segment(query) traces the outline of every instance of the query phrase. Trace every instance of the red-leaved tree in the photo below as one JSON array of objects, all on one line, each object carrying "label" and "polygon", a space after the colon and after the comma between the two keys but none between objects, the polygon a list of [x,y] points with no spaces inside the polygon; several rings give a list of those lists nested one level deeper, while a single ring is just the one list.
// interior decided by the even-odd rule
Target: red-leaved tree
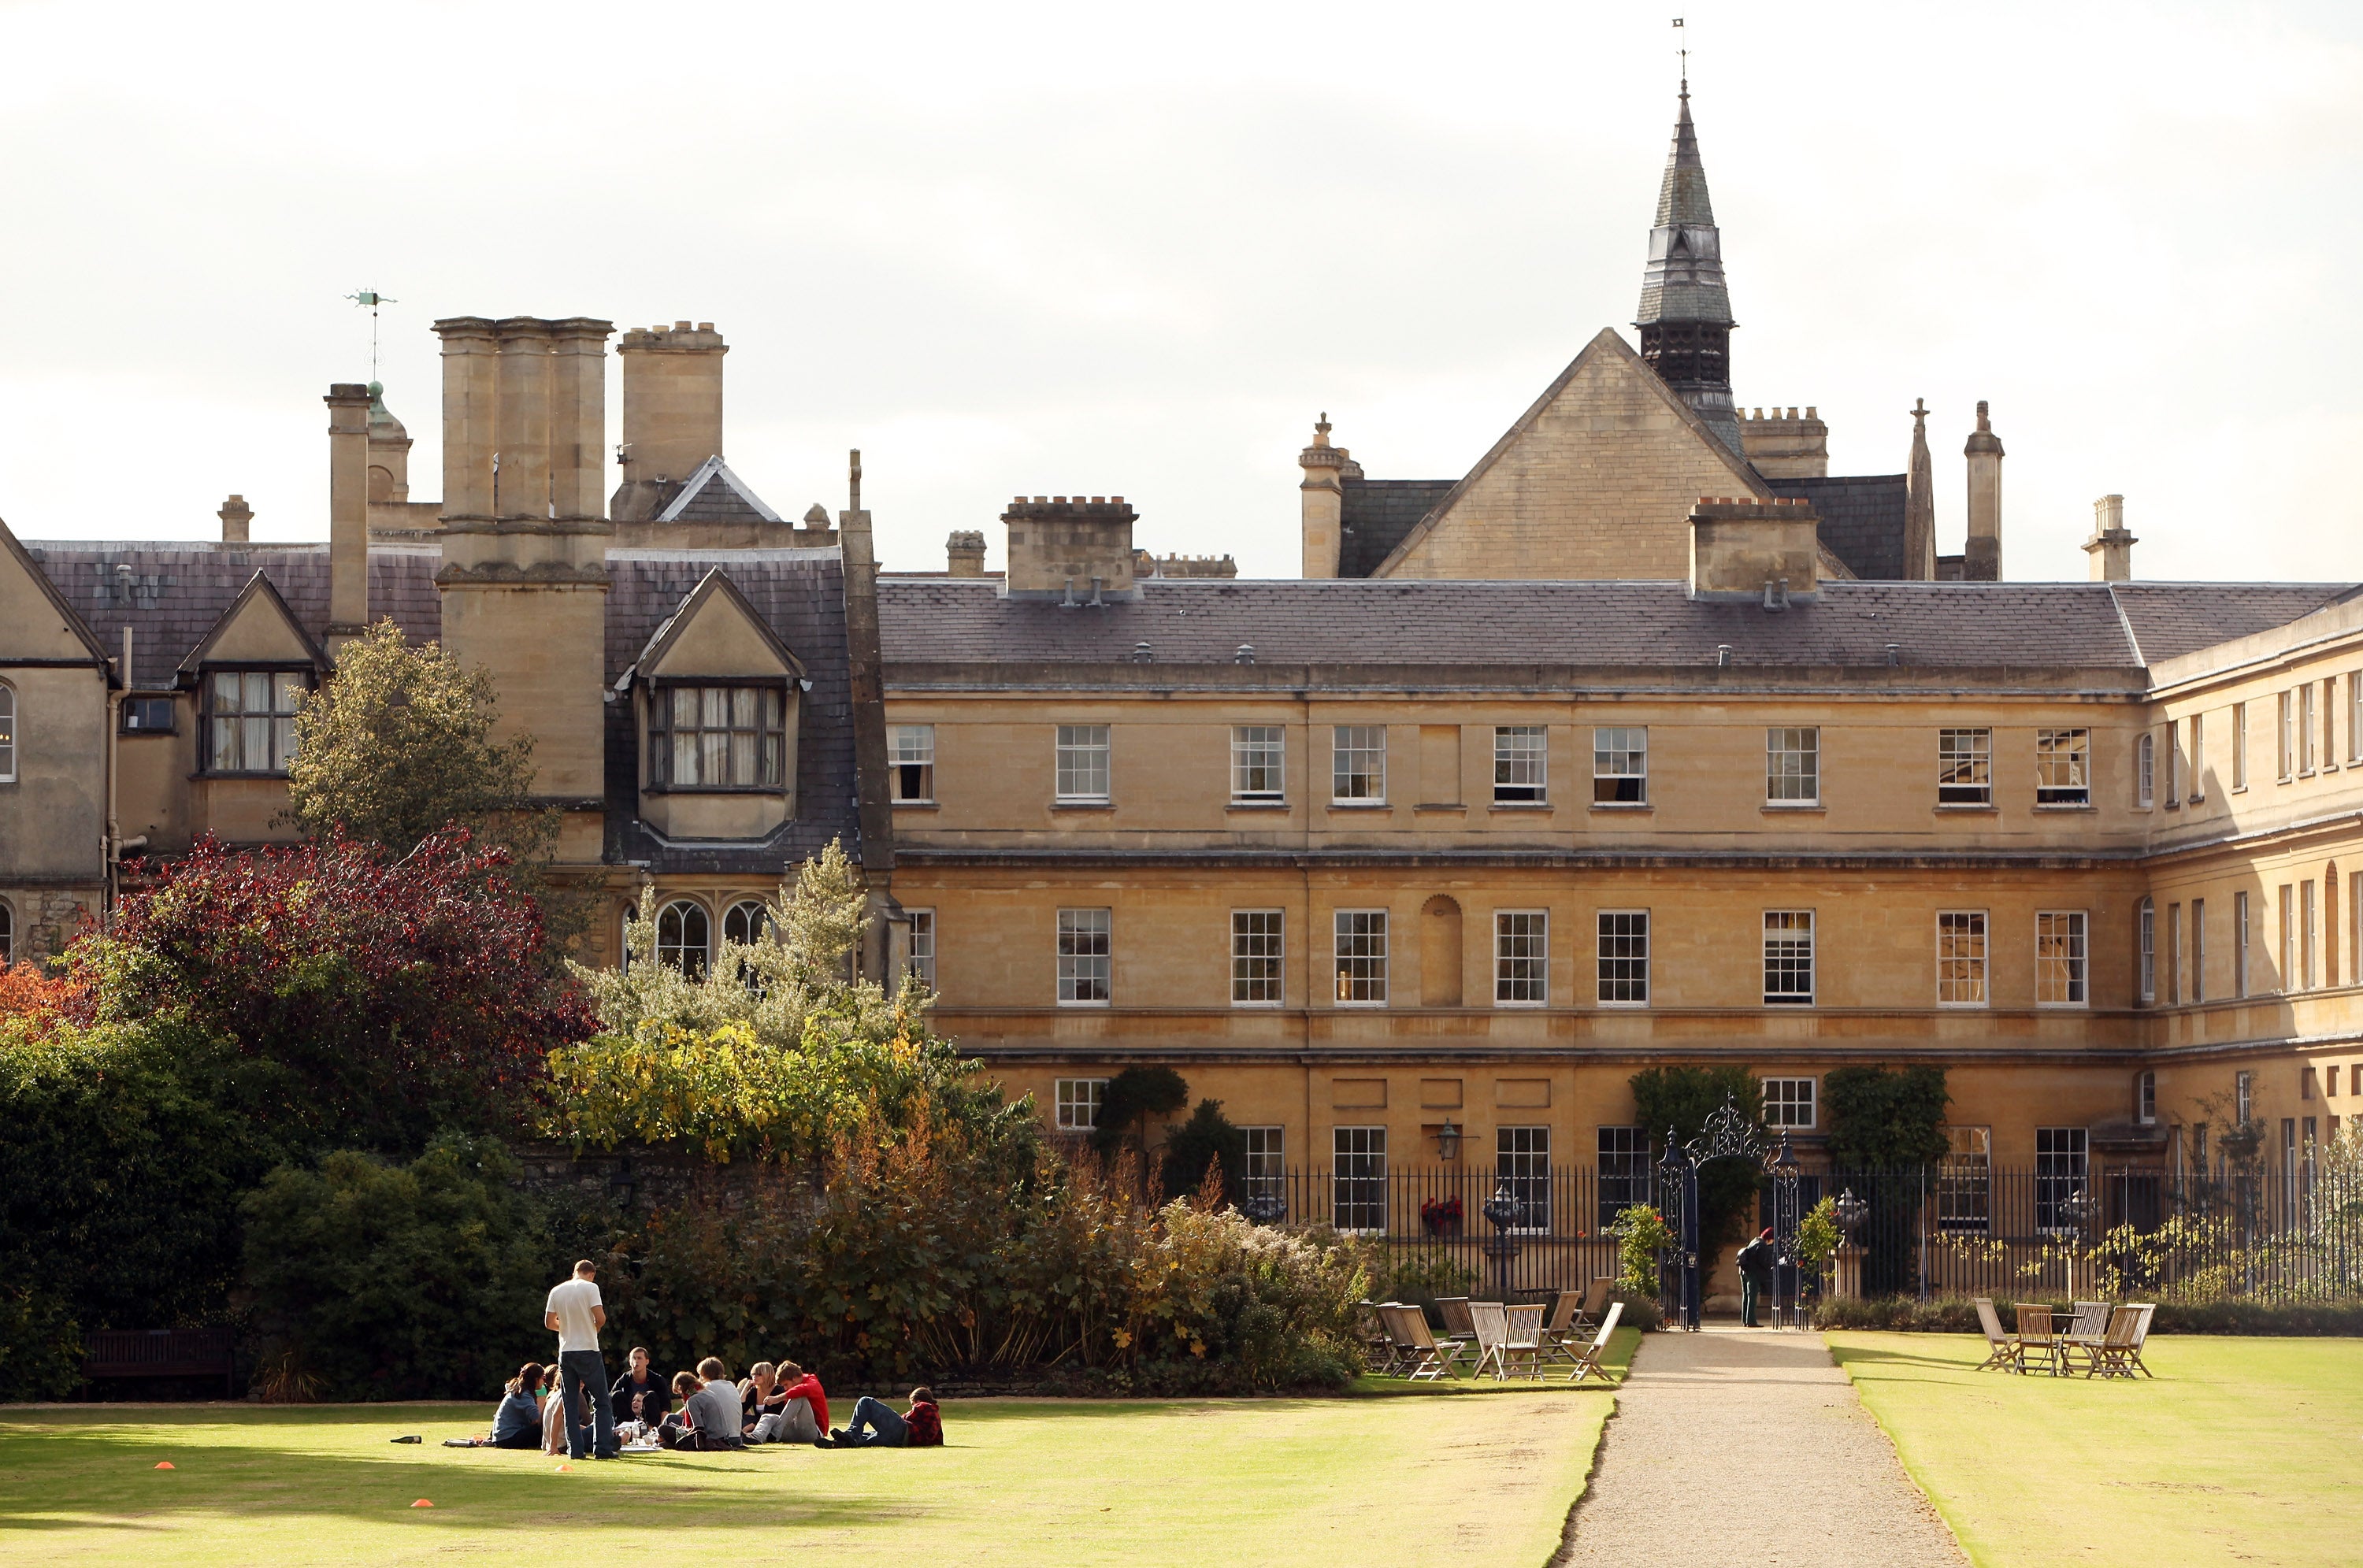
[{"label": "red-leaved tree", "polygon": [[597,1021],[580,990],[546,959],[544,928],[536,901],[517,886],[506,853],[451,830],[430,836],[405,856],[337,834],[285,847],[236,850],[206,838],[183,859],[137,868],[110,934],[79,941],[68,951],[69,974],[86,987],[85,1018],[173,1019],[222,1039],[234,1048],[240,1083],[220,1086],[288,1143],[410,1151],[441,1127],[514,1132],[531,1113],[548,1050],[590,1037]]}]

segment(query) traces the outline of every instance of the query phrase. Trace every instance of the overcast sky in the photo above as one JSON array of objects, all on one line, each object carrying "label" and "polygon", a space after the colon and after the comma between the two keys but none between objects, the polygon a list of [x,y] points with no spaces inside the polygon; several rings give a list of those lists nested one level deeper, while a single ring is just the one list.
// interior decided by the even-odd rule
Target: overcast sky
[{"label": "overcast sky", "polygon": [[[440,491],[437,316],[588,314],[627,326],[712,319],[728,338],[727,458],[782,513],[843,504],[844,448],[859,445],[888,568],[939,568],[949,529],[986,529],[1013,492],[1126,494],[1152,549],[1235,555],[1247,576],[1296,573],[1298,452],[1322,409],[1372,478],[1459,477],[1598,329],[1629,326],[1675,104],[1672,6],[649,6],[0,4],[0,56],[14,63],[1,113],[0,513],[21,537],[213,537],[222,496],[242,491],[263,539],[326,536],[325,385],[369,376],[368,319],[341,295],[383,291],[387,400],[414,434],[415,499]],[[2094,496],[2123,491],[2140,578],[2363,577],[2356,265],[2363,176],[2363,6],[1769,6],[1688,5],[1693,102],[1735,302],[1735,391],[1743,406],[1818,405],[1838,473],[1901,470],[1915,396],[1932,407],[1942,549],[1960,548],[1963,442],[1981,396],[2005,445],[2005,575],[2082,579]]]}]

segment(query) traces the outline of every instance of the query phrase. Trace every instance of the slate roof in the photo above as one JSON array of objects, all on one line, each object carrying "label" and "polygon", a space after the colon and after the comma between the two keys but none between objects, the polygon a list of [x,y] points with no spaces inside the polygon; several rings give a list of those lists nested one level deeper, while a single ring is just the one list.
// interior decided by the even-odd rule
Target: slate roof
[{"label": "slate roof", "polygon": [[[880,583],[882,654],[888,664],[1126,663],[1143,641],[1158,664],[1231,664],[1238,645],[1252,644],[1258,664],[1493,665],[1643,668],[1714,666],[1719,644],[1730,644],[1736,667],[1884,667],[1892,642],[1903,665],[1918,668],[2136,670],[2159,657],[2282,623],[2356,589],[2356,585],[1824,582],[1819,601],[1772,614],[1751,603],[1693,602],[1680,581],[1144,580],[1141,601],[1086,611],[999,598],[991,580],[905,579]],[[2147,626],[2164,652],[2136,641],[2128,626]]]},{"label": "slate roof", "polygon": [[[201,643],[259,569],[264,572],[302,626],[316,640],[325,636],[328,611],[329,567],[327,545],[275,547],[93,541],[28,541],[25,549],[110,652],[119,651],[124,625],[134,628],[134,686],[146,690],[170,690],[180,663]],[[440,604],[432,579],[441,560],[438,550],[372,548],[369,559],[371,619],[391,617],[414,642],[439,637]]]},{"label": "slate roof", "polygon": [[1822,543],[1860,580],[1899,580],[1907,576],[1905,556],[1906,475],[1769,479],[1765,482],[1776,496],[1811,501],[1820,519],[1817,534]]},{"label": "slate roof", "polygon": [[1338,574],[1341,578],[1368,579],[1416,525],[1456,487],[1458,480],[1376,480],[1348,477],[1342,481],[1341,532]]},{"label": "slate roof", "polygon": [[811,688],[803,693],[797,751],[797,817],[759,845],[667,845],[632,814],[638,790],[638,760],[631,707],[621,700],[608,704],[606,742],[607,856],[611,861],[644,862],[658,872],[774,875],[841,838],[849,855],[859,856],[860,847],[841,555],[834,548],[674,551],[623,548],[607,553],[612,580],[605,629],[606,679],[611,687],[638,658],[654,634],[712,569],[720,568],[764,622],[804,665]]},{"label": "slate roof", "polygon": [[659,523],[691,521],[780,522],[782,517],[759,498],[718,457],[711,457],[665,501],[650,519]]}]

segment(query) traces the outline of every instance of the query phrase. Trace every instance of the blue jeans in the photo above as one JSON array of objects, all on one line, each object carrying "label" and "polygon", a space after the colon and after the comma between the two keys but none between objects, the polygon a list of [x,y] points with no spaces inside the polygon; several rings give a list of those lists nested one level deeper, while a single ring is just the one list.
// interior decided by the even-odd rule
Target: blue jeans
[{"label": "blue jeans", "polygon": [[582,1398],[588,1395],[595,1420],[594,1449],[599,1458],[614,1457],[619,1452],[603,1355],[596,1350],[561,1352],[559,1358],[564,1403],[564,1419],[570,1459],[582,1459]]},{"label": "blue jeans", "polygon": [[864,1396],[855,1405],[850,1423],[845,1430],[847,1441],[857,1446],[905,1446],[908,1435],[908,1426],[905,1418],[874,1397]]}]

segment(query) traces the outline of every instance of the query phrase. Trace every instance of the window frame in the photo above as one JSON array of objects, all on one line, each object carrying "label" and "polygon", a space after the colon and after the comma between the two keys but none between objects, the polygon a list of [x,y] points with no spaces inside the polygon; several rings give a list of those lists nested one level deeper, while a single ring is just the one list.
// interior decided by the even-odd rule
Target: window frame
[{"label": "window frame", "polygon": [[[649,682],[645,790],[655,794],[785,795],[791,786],[787,735],[792,683],[787,678],[722,679],[659,678]],[[679,782],[674,777],[680,735],[724,735],[724,754],[731,771],[736,772],[737,736],[751,735],[749,750],[755,783]],[[698,723],[684,730],[676,723],[675,694],[685,690],[727,692],[749,691],[757,694],[752,725],[738,725],[734,712],[727,723],[717,726],[705,722],[706,699],[700,697]],[[777,699],[776,713],[765,712],[765,695]],[[762,781],[767,767],[776,767],[776,780]]]},{"label": "window frame", "polygon": [[[1593,807],[1613,809],[1640,809],[1649,806],[1648,776],[1648,725],[1594,725],[1592,749]],[[1631,737],[1637,737],[1637,745],[1629,743]]]},{"label": "window frame", "polygon": [[[1387,802],[1387,726],[1383,724],[1332,724],[1331,805],[1357,807],[1384,806]],[[1375,767],[1359,772],[1348,767],[1348,757],[1375,758]],[[1345,793],[1342,789],[1351,780],[1367,787],[1367,792]]]},{"label": "window frame", "polygon": [[2206,944],[2205,899],[2191,900],[2190,915],[2191,959],[2189,966],[2190,997],[2193,1005],[2207,1001],[2206,982]]},{"label": "window frame", "polygon": [[1281,1124],[1260,1124],[1240,1128],[1244,1139],[1243,1193],[1244,1198],[1285,1198],[1286,1174],[1286,1128]]},{"label": "window frame", "polygon": [[[1550,922],[1548,909],[1495,910],[1493,922],[1494,1006],[1509,1008],[1542,1008],[1549,1005]],[[1512,942],[1532,944],[1532,952],[1513,955],[1504,945]],[[1505,928],[1505,922],[1535,922],[1533,928],[1514,933]],[[1522,988],[1533,993],[1523,995],[1508,994]],[[1518,966],[1531,966],[1520,972]]]},{"label": "window frame", "polygon": [[[1815,911],[1809,910],[1768,910],[1763,911],[1762,936],[1762,1005],[1769,1007],[1814,1007],[1816,1001],[1818,976]],[[1775,957],[1776,932],[1792,932],[1803,931],[1803,971],[1807,985],[1803,992],[1774,990],[1775,964],[1793,969],[1796,955],[1792,951]],[[1783,946],[1793,948],[1795,940],[1792,936],[1780,939]],[[1787,922],[1802,919],[1803,924],[1774,925],[1776,921]]]},{"label": "window frame", "polygon": [[[893,723],[888,726],[888,771],[891,804],[930,806],[937,804],[936,790],[936,727],[934,723]],[[912,783],[920,786],[916,793],[910,792],[906,787]],[[906,742],[915,740],[922,744],[907,746]]]},{"label": "window frame", "polygon": [[1985,1234],[1991,1231],[1991,1126],[1948,1124],[1945,1126],[1948,1147],[1938,1162],[1936,1176],[1936,1225],[1940,1233]]},{"label": "window frame", "polygon": [[[1274,1008],[1285,1006],[1285,912],[1283,909],[1236,909],[1230,911],[1231,946],[1231,1005],[1235,1007]],[[1271,946],[1269,954],[1243,952],[1242,944],[1261,942],[1268,937]],[[1266,933],[1243,928],[1242,922],[1270,920],[1272,928]],[[1269,974],[1248,974],[1242,965],[1269,965]],[[1269,988],[1270,995],[1242,995],[1243,990]]]},{"label": "window frame", "polygon": [[[1286,725],[1236,725],[1230,726],[1230,799],[1234,803],[1261,805],[1285,804],[1286,798]],[[1250,779],[1262,770],[1270,774],[1270,789],[1251,788]],[[1269,759],[1256,760],[1260,753],[1268,749]]]},{"label": "window frame", "polygon": [[905,977],[915,977],[930,994],[937,992],[937,911],[934,907],[905,908],[904,913],[908,922],[907,947],[904,968]]},{"label": "window frame", "polygon": [[2276,693],[2277,745],[2276,749],[2277,782],[2289,783],[2295,774],[2294,690],[2286,690]]},{"label": "window frame", "polygon": [[[2091,976],[2090,911],[2036,911],[2036,1006],[2040,1009],[2076,1010],[2091,1007]],[[2068,988],[2077,994],[2046,1000],[2047,977],[2058,963],[2069,966],[2064,972]],[[2057,930],[2073,944],[2070,950],[2062,955],[2047,955],[2046,943],[2056,939],[2050,922],[2069,922]]]},{"label": "window frame", "polygon": [[[1113,909],[1108,906],[1059,907],[1056,911],[1057,1005],[1063,1008],[1102,1008],[1113,1005]],[[1099,952],[1087,951],[1095,938]],[[1085,994],[1095,988],[1098,995]]]},{"label": "window frame", "polygon": [[[1333,909],[1332,1005],[1343,1008],[1383,1008],[1389,1004],[1391,945],[1389,911],[1383,908]],[[1348,970],[1348,964],[1375,965],[1375,995],[1350,996],[1339,994],[1357,988],[1368,989],[1371,983],[1371,972],[1367,969],[1357,977]],[[1349,940],[1367,943],[1375,935],[1377,952],[1348,954],[1345,948]],[[1348,922],[1372,922],[1376,923],[1349,933]]]},{"label": "window frame", "polygon": [[1649,1202],[1650,1168],[1655,1158],[1644,1128],[1633,1125],[1601,1124],[1595,1130],[1596,1229],[1604,1234],[1615,1222],[1624,1209]]},{"label": "window frame", "polygon": [[[199,773],[209,778],[285,778],[297,750],[294,719],[304,702],[318,687],[318,670],[307,661],[254,661],[203,664],[198,671],[199,713]],[[231,722],[239,739],[239,762],[244,764],[247,725],[258,720],[267,724],[272,751],[278,752],[283,733],[285,738],[285,755],[277,758],[275,767],[216,767],[216,723]],[[244,707],[244,680],[250,677],[262,677],[268,681],[272,705],[267,711]],[[240,706],[227,716],[216,706],[218,679],[233,675],[240,679]],[[275,705],[283,678],[295,677],[299,684],[294,706],[283,712]]]},{"label": "window frame", "polygon": [[[1105,1088],[1110,1079],[1104,1077],[1053,1077],[1053,1128],[1061,1132],[1086,1133],[1096,1130],[1098,1116],[1103,1107]],[[1075,1120],[1076,1112],[1088,1110],[1088,1120]]]},{"label": "window frame", "polygon": [[1937,805],[1959,808],[1990,808],[1992,803],[1991,770],[1992,729],[1986,726],[1946,726],[1939,729]]},{"label": "window frame", "polygon": [[[1759,1106],[1763,1124],[1772,1132],[1812,1132],[1818,1127],[1818,1078],[1809,1077],[1767,1077],[1759,1081]],[[1774,1085],[1782,1086],[1787,1092],[1780,1103],[1782,1115],[1775,1117]],[[1804,1111],[1803,1121],[1795,1120],[1792,1113],[1801,1103]],[[1800,1103],[1793,1092],[1801,1086],[1803,1093]]]},{"label": "window frame", "polygon": [[2243,792],[2248,788],[2248,742],[2247,711],[2248,705],[2244,701],[2231,704],[2233,792]]},{"label": "window frame", "polygon": [[[1493,725],[1493,781],[1492,801],[1494,805],[1540,806],[1548,805],[1548,772],[1549,726],[1541,724]],[[1523,771],[1532,773],[1529,778],[1512,777]]]},{"label": "window frame", "polygon": [[[750,946],[761,940],[762,933],[769,923],[769,907],[761,899],[738,899],[731,901],[724,910],[719,928],[721,942],[733,942]],[[734,936],[730,929],[735,920],[748,933],[742,936]],[[753,916],[741,920],[741,911],[754,911]]]},{"label": "window frame", "polygon": [[18,767],[17,756],[20,734],[20,706],[16,687],[6,680],[0,680],[0,784],[15,784],[17,779]]},{"label": "window frame", "polygon": [[[1936,911],[1936,1006],[1949,1010],[1977,1010],[1991,1007],[1991,921],[1989,910]],[[1975,996],[1947,995],[1956,985],[1956,972],[1974,987]],[[1952,942],[1964,938],[1975,943],[1972,955],[1953,949]],[[1949,922],[1967,922],[1958,933],[1947,927]]]},{"label": "window frame", "polygon": [[[711,972],[715,950],[715,922],[711,912],[703,902],[693,898],[677,897],[666,900],[656,911],[655,962],[678,969],[687,979],[699,980]],[[667,940],[667,920],[684,911],[694,915],[702,932],[702,942],[693,948],[688,939],[688,922],[685,916],[678,922],[682,933],[677,940]]]},{"label": "window frame", "polygon": [[2039,809],[2089,809],[2092,806],[2091,728],[2085,726],[2036,730],[2035,805]]},{"label": "window frame", "polygon": [[1551,1234],[1552,1225],[1551,1128],[1547,1124],[1496,1124],[1496,1190],[1506,1186],[1522,1209],[1504,1234]]},{"label": "window frame", "polygon": [[[1822,805],[1820,725],[1771,725],[1765,728],[1765,806],[1773,809],[1812,809]],[[1795,794],[1781,793],[1782,788],[1810,785],[1809,792]],[[1798,759],[1793,769],[1784,764],[1783,758]],[[1792,745],[1790,737],[1799,737]]]},{"label": "window frame", "polygon": [[[169,693],[139,692],[125,694],[119,705],[117,734],[128,736],[173,735],[177,734],[177,698]],[[135,714],[149,715],[161,712],[165,721],[160,724],[136,723]],[[0,781],[6,781],[13,775],[0,770]],[[6,728],[5,720],[0,720],[0,728]],[[6,745],[0,745],[0,751],[6,751]]]},{"label": "window frame", "polygon": [[[2081,1126],[2036,1127],[2034,1187],[2035,1227],[2038,1234],[2057,1235],[2073,1233],[2080,1228],[2061,1221],[2057,1209],[2068,1198],[2090,1195],[2091,1170],[2090,1129]],[[2046,1148],[2047,1143],[2066,1144],[2065,1148]]]},{"label": "window frame", "polygon": [[[1053,804],[1063,806],[1104,806],[1112,803],[1112,725],[1107,723],[1060,723],[1054,725],[1054,778]],[[1095,778],[1098,789],[1091,789]]]},{"label": "window frame", "polygon": [[2137,999],[2144,1004],[2153,1004],[2158,1000],[2156,907],[2153,898],[2146,896],[2136,905],[2137,942]]},{"label": "window frame", "polygon": [[2245,999],[2251,995],[2252,902],[2248,890],[2242,889],[2235,891],[2235,999]]},{"label": "window frame", "polygon": [[2146,731],[2137,739],[2136,751],[2136,809],[2151,809],[2156,805],[2155,789],[2156,734]]},{"label": "window frame", "polygon": [[13,906],[7,899],[0,897],[0,969],[5,969],[15,962],[15,914]]},{"label": "window frame", "polygon": [[[1595,910],[1595,1004],[1604,1008],[1647,1008],[1651,1003],[1652,979],[1652,911],[1647,909]],[[1612,985],[1621,988],[1631,985],[1634,977],[1628,972],[1610,976],[1609,965],[1630,965],[1637,960],[1630,950],[1611,955],[1607,944],[1613,940],[1622,944],[1638,939],[1638,997],[1607,995]],[[1611,932],[1606,925],[1611,921],[1638,920],[1637,933],[1631,929]]]},{"label": "window frame", "polygon": [[[1332,1220],[1334,1228],[1348,1234],[1387,1235],[1390,1224],[1388,1128],[1383,1125],[1355,1124],[1332,1126]],[[1348,1162],[1357,1163],[1350,1175]],[[1348,1147],[1359,1142],[1361,1148]]]}]

